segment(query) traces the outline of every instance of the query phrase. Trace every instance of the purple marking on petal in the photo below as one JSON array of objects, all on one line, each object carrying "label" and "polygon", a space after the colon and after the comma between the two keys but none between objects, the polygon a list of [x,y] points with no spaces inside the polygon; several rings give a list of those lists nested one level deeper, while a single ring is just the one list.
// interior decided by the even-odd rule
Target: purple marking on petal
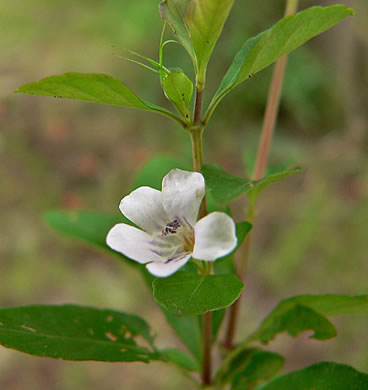
[{"label": "purple marking on petal", "polygon": [[150,251],[156,254],[161,257],[165,256],[164,255],[163,253],[153,249],[150,249]]},{"label": "purple marking on petal", "polygon": [[170,258],[165,261],[165,264],[167,264],[173,261],[176,262],[184,258],[188,255],[188,252],[182,252],[178,255]]},{"label": "purple marking on petal", "polygon": [[[173,248],[168,247],[167,250],[162,250],[162,251],[150,248],[150,251],[161,257],[165,257],[172,256],[173,250]],[[180,253],[182,253],[181,251]]]}]

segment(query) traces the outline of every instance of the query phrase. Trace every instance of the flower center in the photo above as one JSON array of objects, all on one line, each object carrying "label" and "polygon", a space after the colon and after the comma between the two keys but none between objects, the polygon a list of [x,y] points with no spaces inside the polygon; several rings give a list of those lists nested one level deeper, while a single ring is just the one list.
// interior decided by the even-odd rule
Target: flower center
[{"label": "flower center", "polygon": [[181,225],[178,219],[174,219],[174,220],[166,225],[165,229],[162,230],[162,235],[165,236],[169,235],[170,234],[176,234],[178,229],[182,226]]},{"label": "flower center", "polygon": [[173,221],[168,223],[162,231],[162,236],[178,235],[177,237],[182,239],[183,244],[183,248],[185,252],[193,252],[194,244],[194,231],[192,226],[185,219],[183,221],[177,217]]}]

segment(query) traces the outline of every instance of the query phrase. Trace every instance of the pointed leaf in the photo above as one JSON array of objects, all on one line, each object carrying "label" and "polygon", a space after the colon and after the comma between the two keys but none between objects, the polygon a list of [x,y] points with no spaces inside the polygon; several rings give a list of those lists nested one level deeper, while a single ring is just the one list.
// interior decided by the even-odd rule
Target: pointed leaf
[{"label": "pointed leaf", "polygon": [[332,27],[348,16],[354,14],[354,10],[345,7],[341,5],[326,7],[312,7],[295,15],[286,17],[278,22],[269,29],[246,41],[244,45],[236,55],[232,64],[223,79],[221,84],[210,105],[209,111],[213,111],[214,108],[218,103],[230,90],[249,78],[249,77],[270,65],[284,55],[289,53],[309,40]]},{"label": "pointed leaf", "polygon": [[252,185],[251,192],[253,192],[255,196],[257,196],[266,188],[270,185],[279,181],[283,180],[283,179],[301,172],[301,168],[297,167],[298,168],[290,169],[286,170],[267,175],[262,179],[257,181],[252,181],[253,187]]},{"label": "pointed leaf", "polygon": [[191,39],[198,61],[198,70],[200,83],[204,83],[206,70],[209,60],[218,39],[222,31],[225,22],[233,5],[234,0],[192,0],[189,5],[187,13],[187,21],[191,34]]},{"label": "pointed leaf", "polygon": [[66,98],[97,103],[106,104],[141,109],[159,113],[180,121],[182,120],[165,109],[144,101],[137,96],[132,90],[127,87],[120,81],[108,75],[99,74],[65,73],[65,74],[47,77],[37,82],[27,83],[14,92],[42,96],[52,96],[58,98]]},{"label": "pointed leaf", "polygon": [[332,315],[368,314],[368,295],[358,296],[330,295],[301,295],[284,300],[269,314],[256,331],[248,338],[247,342],[259,340],[265,343],[271,340],[279,333],[285,331],[294,336],[304,330],[312,329],[316,332],[313,337],[320,340],[327,339],[334,336],[334,326],[323,316]]},{"label": "pointed leaf", "polygon": [[[130,361],[137,361],[148,362],[159,357],[148,345],[152,345],[153,340],[149,326],[144,320],[136,316],[111,310],[103,310],[94,308],[69,305],[61,306],[28,306],[0,309],[0,342],[3,346],[38,356],[69,360],[88,360],[117,362]],[[142,346],[138,343],[137,337],[143,338],[146,342]]]},{"label": "pointed leaf", "polygon": [[257,388],[257,390],[362,390],[368,388],[368,375],[360,372],[349,366],[342,364],[323,362],[308,367],[304,369],[287,374],[274,379],[267,383]]},{"label": "pointed leaf", "polygon": [[250,180],[234,176],[223,171],[221,167],[217,165],[205,165],[201,168],[201,172],[204,176],[207,189],[213,197],[214,201],[220,204],[227,204],[245,192],[249,191],[252,184]]},{"label": "pointed leaf", "polygon": [[164,278],[156,279],[153,283],[153,291],[155,300],[169,311],[178,316],[192,316],[227,307],[231,305],[240,295],[243,288],[243,283],[232,274],[222,275],[213,275],[203,276],[193,273],[179,272],[168,278]]},{"label": "pointed leaf", "polygon": [[313,338],[320,340],[324,340],[332,338],[336,336],[336,328],[329,322],[327,318],[307,306],[297,304],[279,314],[281,315],[266,318],[267,319],[256,332],[249,337],[248,341],[256,341],[258,340],[265,344],[274,339],[277,334],[285,332],[294,337],[307,330],[314,330]]},{"label": "pointed leaf", "polygon": [[232,175],[222,170],[221,166],[215,165],[204,165],[200,171],[204,175],[207,189],[209,191],[215,202],[222,204],[227,204],[244,193],[248,193],[252,192],[257,197],[261,191],[273,183],[300,172],[301,168],[297,168],[269,175],[258,181],[250,180]]},{"label": "pointed leaf", "polygon": [[269,379],[276,375],[284,364],[284,358],[276,353],[265,351],[258,348],[248,348],[250,349],[243,350],[236,355],[231,356],[231,359],[226,359],[219,369],[216,376],[215,383],[233,383],[232,389],[237,389],[242,390],[253,389],[254,387],[259,381]]}]

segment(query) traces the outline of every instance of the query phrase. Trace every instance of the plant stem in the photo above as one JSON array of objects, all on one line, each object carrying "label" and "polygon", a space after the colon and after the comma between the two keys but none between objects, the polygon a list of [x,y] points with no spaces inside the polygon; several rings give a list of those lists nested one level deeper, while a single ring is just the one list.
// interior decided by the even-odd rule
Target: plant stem
[{"label": "plant stem", "polygon": [[202,383],[203,387],[211,385],[211,349],[212,327],[212,312],[208,312],[203,314],[202,319],[203,344],[202,367]]},{"label": "plant stem", "polygon": [[194,110],[194,116],[193,122],[195,126],[200,126],[201,124],[201,120],[203,101],[203,89],[199,90],[197,87],[196,92],[196,98]]},{"label": "plant stem", "polygon": [[[201,121],[203,98],[203,89],[196,88],[196,98],[193,118],[193,126],[189,129],[191,137],[193,166],[194,171],[199,172],[203,164],[203,142],[202,144],[203,126]],[[202,355],[202,383],[203,387],[211,385],[211,368],[212,364],[211,359],[211,349],[212,327],[212,312],[207,312],[202,315],[202,339],[203,344]],[[207,208],[206,199],[204,196],[199,212],[199,219],[207,215]],[[211,267],[206,267],[205,274],[210,273],[211,271]]]},{"label": "plant stem", "polygon": [[[202,140],[204,127],[201,122],[202,109],[203,101],[203,90],[199,90],[197,87],[196,92],[196,98],[193,119],[193,126],[189,129],[191,137],[192,148],[192,152],[193,170],[199,172],[203,164],[203,144]],[[204,197],[201,204],[199,212],[199,218],[203,218],[207,213],[207,207],[206,198]]]},{"label": "plant stem", "polygon": [[[255,166],[252,177],[253,180],[259,180],[263,178],[267,164],[276,120],[278,112],[281,93],[287,62],[287,54],[276,62],[269,92],[264,119],[257,155]],[[230,310],[227,330],[224,343],[225,348],[229,350],[232,349],[238,320],[241,295],[238,300],[231,306]],[[250,245],[251,233],[249,233],[245,239],[241,249],[241,258],[237,273],[240,280],[245,281],[250,250]],[[296,13],[298,5],[298,0],[287,0],[285,11],[285,17]],[[249,222],[253,223],[255,208],[255,199],[249,202],[247,214]]]},{"label": "plant stem", "polygon": [[[281,92],[283,84],[287,61],[288,56],[286,55],[278,60],[275,65],[268,97],[262,130],[261,135],[261,139],[259,144],[255,166],[252,178],[254,180],[258,180],[263,179],[268,159],[275,125],[279,107]],[[298,4],[298,0],[287,0],[285,12],[285,17],[296,13]]]},{"label": "plant stem", "polygon": [[199,172],[203,164],[203,152],[202,137],[203,129],[199,127],[197,128],[192,128],[190,132],[192,147],[192,153],[193,167],[194,171],[195,171]]}]

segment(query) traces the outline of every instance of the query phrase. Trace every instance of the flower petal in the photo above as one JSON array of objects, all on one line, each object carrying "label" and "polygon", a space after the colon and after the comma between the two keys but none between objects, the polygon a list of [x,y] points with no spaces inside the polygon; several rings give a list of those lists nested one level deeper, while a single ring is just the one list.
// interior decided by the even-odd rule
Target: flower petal
[{"label": "flower petal", "polygon": [[200,205],[205,193],[205,184],[203,176],[197,172],[190,172],[177,169],[173,169],[163,178],[162,189],[162,202],[165,212],[171,217],[178,217],[185,218],[193,227],[196,222]]},{"label": "flower petal", "polygon": [[153,262],[149,264],[146,265],[147,270],[152,274],[157,277],[167,277],[171,275],[186,264],[189,260],[191,257],[191,253],[186,253],[188,254],[184,254],[177,259],[174,259],[169,262]]},{"label": "flower petal", "polygon": [[168,218],[162,206],[161,192],[150,187],[140,187],[121,200],[119,207],[124,216],[130,220],[135,224],[147,232],[151,234],[162,230],[165,225],[169,222]]},{"label": "flower petal", "polygon": [[237,243],[237,238],[236,238],[234,221],[227,215],[221,212],[213,212],[197,222],[194,228],[195,236],[195,242],[192,256],[196,259],[209,261],[213,261],[230,253],[235,247]]},{"label": "flower petal", "polygon": [[148,234],[132,226],[125,224],[116,224],[109,232],[106,239],[107,245],[114,250],[142,264],[152,261],[164,261],[161,256],[158,255],[154,249],[153,242],[154,239]]}]

